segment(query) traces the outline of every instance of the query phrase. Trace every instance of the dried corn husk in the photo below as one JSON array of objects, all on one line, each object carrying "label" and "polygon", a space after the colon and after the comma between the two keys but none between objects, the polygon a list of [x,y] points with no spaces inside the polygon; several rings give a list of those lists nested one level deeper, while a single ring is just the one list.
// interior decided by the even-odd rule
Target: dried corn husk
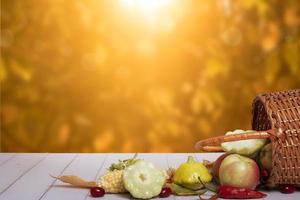
[{"label": "dried corn husk", "polygon": [[87,181],[77,176],[71,175],[66,175],[57,177],[50,175],[51,177],[61,181],[65,183],[67,183],[72,185],[76,187],[87,188],[98,186],[97,185],[95,181]]}]

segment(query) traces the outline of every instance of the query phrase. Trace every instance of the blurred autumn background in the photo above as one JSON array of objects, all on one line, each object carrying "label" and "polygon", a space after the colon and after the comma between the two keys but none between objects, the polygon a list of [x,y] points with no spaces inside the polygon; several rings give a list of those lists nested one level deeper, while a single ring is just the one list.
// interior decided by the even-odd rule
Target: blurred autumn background
[{"label": "blurred autumn background", "polygon": [[240,128],[249,130],[251,119],[251,104],[254,96],[262,92],[300,88],[300,3],[296,0],[198,0],[87,0],[83,1],[53,0],[1,0],[1,51],[0,70],[1,92],[1,151],[50,152],[181,152],[194,151],[194,143],[200,139],[220,135],[229,130]]}]

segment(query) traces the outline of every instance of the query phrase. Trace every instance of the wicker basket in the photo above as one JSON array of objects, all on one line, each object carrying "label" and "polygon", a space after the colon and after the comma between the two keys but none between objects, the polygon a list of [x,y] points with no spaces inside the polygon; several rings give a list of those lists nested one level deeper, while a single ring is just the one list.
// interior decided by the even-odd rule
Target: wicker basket
[{"label": "wicker basket", "polygon": [[267,183],[270,186],[275,186],[279,184],[287,184],[300,185],[300,89],[281,92],[260,94],[253,100],[253,111],[252,128],[257,132],[235,135],[221,136],[200,141],[195,146],[197,150],[212,151],[218,151],[222,149],[218,145],[224,142],[251,139],[270,139],[272,146],[272,169]]}]

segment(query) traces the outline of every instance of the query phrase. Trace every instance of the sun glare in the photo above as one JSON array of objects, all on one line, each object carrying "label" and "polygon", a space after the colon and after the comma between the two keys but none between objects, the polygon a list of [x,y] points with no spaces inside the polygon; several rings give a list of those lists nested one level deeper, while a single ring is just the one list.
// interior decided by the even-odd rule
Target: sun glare
[{"label": "sun glare", "polygon": [[158,11],[164,7],[170,4],[172,2],[169,0],[121,0],[122,5],[127,8],[132,9],[136,9],[142,12],[153,13],[157,12]]},{"label": "sun glare", "polygon": [[122,10],[129,14],[128,16],[133,15],[137,17],[139,22],[143,24],[144,22],[146,27],[147,26],[151,28],[151,27],[155,29],[155,30],[159,30],[156,28],[160,27],[162,27],[158,29],[167,32],[169,32],[173,30],[175,22],[171,13],[176,8],[175,4],[177,4],[177,0],[120,0],[120,5]]}]

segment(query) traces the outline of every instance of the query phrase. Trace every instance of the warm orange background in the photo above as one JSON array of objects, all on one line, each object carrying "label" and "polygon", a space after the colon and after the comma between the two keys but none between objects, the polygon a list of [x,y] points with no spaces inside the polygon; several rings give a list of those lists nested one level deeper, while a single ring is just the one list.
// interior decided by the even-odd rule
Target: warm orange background
[{"label": "warm orange background", "polygon": [[209,0],[203,1],[159,0],[89,0],[79,1],[47,0],[43,1],[29,0],[2,0],[1,5],[1,48],[2,52],[0,64],[1,98],[1,151],[54,152],[177,152],[194,151],[193,146],[197,140],[223,134],[228,130],[240,128],[245,129],[250,128],[252,99],[260,92],[290,89],[300,87],[300,31],[299,0],[274,0],[270,1],[252,0]]}]

